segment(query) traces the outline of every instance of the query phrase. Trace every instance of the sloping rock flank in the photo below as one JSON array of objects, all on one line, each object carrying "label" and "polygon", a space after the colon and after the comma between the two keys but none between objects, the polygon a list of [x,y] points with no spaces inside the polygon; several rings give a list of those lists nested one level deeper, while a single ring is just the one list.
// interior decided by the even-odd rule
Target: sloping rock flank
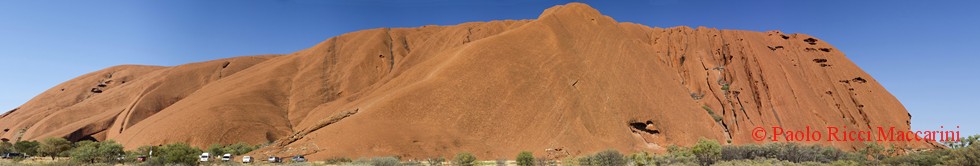
[{"label": "sloping rock flank", "polygon": [[[34,140],[49,137],[66,137],[72,140],[116,140],[129,148],[185,141],[200,148],[215,143],[272,143],[252,154],[259,156],[304,154],[313,159],[399,155],[405,158],[447,157],[464,150],[486,159],[505,158],[525,149],[554,157],[583,154],[612,148],[627,152],[646,151],[663,152],[668,145],[691,145],[701,137],[736,144],[758,143],[751,136],[753,127],[781,126],[787,130],[829,126],[867,127],[892,126],[908,131],[910,116],[903,106],[876,81],[829,44],[809,35],[683,27],[656,28],[630,23],[619,23],[584,4],[574,3],[547,9],[535,20],[514,20],[468,23],[452,26],[427,26],[416,28],[387,28],[358,31],[334,37],[305,50],[286,55],[241,57],[170,67],[140,66],[119,66],[84,75],[48,90],[14,111],[0,116],[0,128],[10,129],[1,136],[18,140]],[[819,142],[848,150],[865,146],[860,142]],[[900,148],[930,148],[929,144],[918,142],[898,142]],[[708,109],[721,119],[715,121]]]}]

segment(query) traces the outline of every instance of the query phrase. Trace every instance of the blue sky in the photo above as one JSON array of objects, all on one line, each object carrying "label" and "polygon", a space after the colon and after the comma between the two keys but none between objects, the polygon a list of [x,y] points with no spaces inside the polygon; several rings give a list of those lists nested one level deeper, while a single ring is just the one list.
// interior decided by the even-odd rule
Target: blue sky
[{"label": "blue sky", "polygon": [[[442,0],[398,1],[376,0],[353,1],[277,0],[231,0],[199,1],[195,0],[135,1],[8,0],[0,2],[0,73],[5,93],[0,94],[0,112],[12,109],[45,90],[79,75],[120,64],[175,65],[235,56],[295,52],[336,35],[364,29],[386,27],[415,27],[425,25],[452,25],[466,22],[508,19],[534,19],[543,9],[571,1],[456,1]],[[930,130],[959,125],[963,135],[980,133],[980,115],[975,104],[980,103],[980,76],[974,69],[980,58],[977,54],[980,43],[980,1],[896,1],[757,1],[745,2],[723,1],[650,0],[646,1],[584,1],[607,15],[624,22],[634,22],[655,27],[692,26],[761,31],[778,30],[788,33],[806,33],[830,42],[881,83],[902,102],[913,116],[913,129]]]}]

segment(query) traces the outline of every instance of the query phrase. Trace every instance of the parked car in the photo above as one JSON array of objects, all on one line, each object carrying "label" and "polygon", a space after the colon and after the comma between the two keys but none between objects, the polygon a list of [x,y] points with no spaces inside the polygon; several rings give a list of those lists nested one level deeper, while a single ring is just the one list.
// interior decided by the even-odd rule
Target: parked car
[{"label": "parked car", "polygon": [[209,161],[210,157],[210,154],[206,152],[204,154],[203,152],[200,156],[200,160],[198,161],[205,162]]},{"label": "parked car", "polygon": [[282,162],[282,159],[278,157],[272,156],[271,155],[268,159],[269,162],[272,163],[277,163]]},{"label": "parked car", "polygon": [[223,162],[227,162],[232,160],[232,156],[231,154],[227,154],[227,153],[223,155],[221,159]]},{"label": "parked car", "polygon": [[146,161],[146,158],[148,157],[144,156],[140,155],[142,156],[138,156],[136,159],[137,161],[142,162]]},{"label": "parked car", "polygon": [[252,157],[250,156],[243,156],[242,161],[244,163],[251,163],[252,161]]},{"label": "parked car", "polygon": [[20,153],[8,152],[10,153],[2,153],[4,154],[0,155],[0,158],[7,159],[18,158],[22,158],[26,157],[26,156]]},{"label": "parked car", "polygon": [[294,156],[292,159],[293,162],[306,162],[306,161],[305,157],[301,155],[296,155],[298,156]]}]

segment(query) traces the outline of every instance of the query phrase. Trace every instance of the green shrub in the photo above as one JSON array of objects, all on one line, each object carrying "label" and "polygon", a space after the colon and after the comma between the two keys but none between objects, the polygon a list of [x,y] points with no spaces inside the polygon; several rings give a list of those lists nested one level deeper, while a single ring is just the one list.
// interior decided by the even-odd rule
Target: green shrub
[{"label": "green shrub", "polygon": [[703,93],[697,93],[691,92],[693,93],[690,93],[691,98],[695,100],[699,100],[703,98],[706,95]]},{"label": "green shrub", "polygon": [[155,151],[159,148],[156,146],[140,146],[142,147],[138,147],[135,151],[132,152],[134,153],[145,156],[149,156],[149,154],[151,151]]},{"label": "green shrub", "polygon": [[255,146],[242,142],[234,144],[232,144],[224,147],[222,151],[225,153],[229,153],[235,155],[242,155],[252,151],[259,148],[261,146],[259,145],[255,145]]},{"label": "green shrub", "polygon": [[377,157],[370,159],[369,164],[370,162],[372,166],[397,166],[401,165],[400,163],[400,159],[393,157]]},{"label": "green shrub", "polygon": [[656,165],[655,161],[654,160],[654,156],[646,152],[638,152],[640,153],[636,153],[629,156],[629,163],[633,163],[631,165],[641,166],[645,166]]},{"label": "green shrub", "polygon": [[98,142],[86,141],[76,142],[76,148],[72,149],[70,153],[71,159],[81,162],[96,163],[117,163],[119,162],[118,158],[123,156],[125,153],[122,145],[115,142],[116,141],[108,140],[110,141]]},{"label": "green shrub", "polygon": [[667,148],[667,150],[668,154],[678,156],[693,156],[693,154],[691,153],[689,148],[679,146],[675,145],[669,145]]},{"label": "green shrub", "polygon": [[430,166],[442,166],[446,159],[442,157],[434,157],[436,158],[431,158],[427,159],[426,163]]},{"label": "green shrub", "polygon": [[858,152],[864,156],[867,157],[871,158],[873,162],[877,162],[886,158],[887,157],[895,154],[895,150],[894,145],[892,145],[888,147],[883,146],[875,142],[865,142],[866,147],[859,150]]},{"label": "green shrub", "polygon": [[[692,147],[681,147],[674,145],[667,146],[667,154],[652,156],[652,162],[643,162],[644,154],[636,154],[632,157],[633,161],[631,165],[841,165],[845,166],[858,165],[878,165],[878,160],[867,160],[862,154],[846,152],[835,148],[818,145],[802,145],[795,143],[769,143],[761,145],[752,144],[746,145],[731,145],[721,146],[717,141],[702,139]],[[936,152],[925,152],[918,154],[911,154],[904,156],[895,156],[882,161],[884,165],[936,165],[944,156],[943,150],[933,150]],[[896,154],[887,148],[870,146],[871,152],[883,154]],[[964,165],[972,164],[968,162]],[[961,158],[973,159],[968,157]]]},{"label": "green shrub", "polygon": [[[53,160],[55,161],[47,162],[39,162],[36,164],[29,164],[32,166],[89,166],[92,164],[81,163],[77,161],[71,160]],[[27,164],[8,164],[0,162],[0,165],[29,165]]]},{"label": "green shrub", "polygon": [[412,161],[406,161],[401,163],[402,166],[428,166],[424,164],[423,165],[422,161],[410,160]]},{"label": "green shrub", "polygon": [[652,158],[653,162],[654,163],[649,165],[699,165],[696,158],[694,156],[674,155],[669,154],[667,155],[661,155],[655,156]]},{"label": "green shrub", "polygon": [[980,144],[972,144],[968,146],[951,150],[948,157],[944,162],[946,165],[955,166],[973,166],[980,165]]},{"label": "green shrub", "polygon": [[218,156],[225,154],[231,154],[236,156],[245,154],[259,148],[262,145],[250,145],[243,142],[228,145],[218,144],[213,144],[206,150],[213,155]]},{"label": "green shrub", "polygon": [[880,162],[886,165],[899,165],[903,164],[920,165],[941,165],[943,160],[943,156],[949,156],[949,150],[931,150],[933,151],[915,152],[904,155],[892,156],[885,159]]},{"label": "green shrub", "polygon": [[37,150],[40,143],[36,141],[19,141],[13,144],[13,150],[17,152],[32,156],[36,156],[37,154]]},{"label": "green shrub", "polygon": [[832,147],[825,147],[818,145],[808,145],[802,146],[796,143],[769,143],[762,145],[754,145],[722,146],[721,160],[727,161],[734,160],[749,160],[759,158],[766,158],[794,162],[816,162],[827,163],[838,160],[854,160],[860,158],[857,156]]},{"label": "green shrub", "polygon": [[716,141],[702,138],[692,147],[691,151],[697,158],[699,162],[703,165],[710,165],[720,159],[721,153],[721,145]]},{"label": "green shrub", "polygon": [[185,143],[175,143],[173,144],[169,144],[159,147],[157,151],[154,151],[154,157],[152,157],[149,164],[154,165],[169,165],[173,164],[196,165],[198,157],[202,152],[202,150],[192,147]]},{"label": "green shrub", "polygon": [[673,145],[668,145],[667,150],[668,154],[662,155],[653,156],[652,159],[654,163],[653,165],[698,165],[693,163],[697,161],[690,149],[690,148]]},{"label": "green shrub", "polygon": [[5,153],[11,152],[14,151],[13,146],[13,144],[9,142],[3,141],[5,142],[0,142],[0,154]]},{"label": "green shrub", "polygon": [[224,146],[220,144],[211,144],[207,150],[207,152],[214,156],[219,156],[224,154]]},{"label": "green shrub", "polygon": [[775,165],[786,166],[801,166],[818,165],[822,165],[818,163],[796,163],[792,162],[773,159],[759,158],[761,159],[743,160],[721,161],[717,163],[713,164],[713,166],[771,166]]},{"label": "green shrub", "polygon": [[973,136],[965,137],[961,138],[956,141],[950,140],[944,141],[943,144],[948,147],[952,149],[957,149],[967,147],[975,143],[980,142],[980,135],[971,135]]},{"label": "green shrub", "polygon": [[349,158],[343,157],[339,157],[337,158],[333,158],[325,160],[325,164],[336,164],[347,163],[354,162]]},{"label": "green shrub", "polygon": [[583,157],[579,159],[579,164],[583,166],[596,166],[619,165],[626,165],[626,160],[624,156],[616,150],[611,149],[604,151],[600,152],[593,155]]},{"label": "green shrub", "polygon": [[550,160],[543,158],[536,158],[534,161],[534,165],[541,166],[556,166],[557,164],[554,160]]},{"label": "green shrub", "polygon": [[68,139],[57,137],[50,137],[52,138],[47,138],[42,141],[38,147],[38,153],[43,156],[48,156],[52,158],[66,156],[68,155],[65,152],[69,151],[72,147],[72,143],[67,140]]},{"label": "green shrub", "polygon": [[87,140],[86,140],[84,141],[76,142],[73,149],[69,150],[69,156],[73,160],[83,162],[94,163],[98,144],[99,143]]},{"label": "green shrub", "polygon": [[724,119],[722,117],[716,114],[715,113],[711,108],[706,105],[703,105],[702,108],[712,117],[714,121],[719,122],[720,122]]},{"label": "green shrub", "polygon": [[124,151],[124,155],[123,153],[124,158],[121,158],[123,159],[118,161],[118,162],[125,163],[133,163],[137,162],[137,158],[140,156],[145,156],[135,151]]},{"label": "green shrub", "polygon": [[527,151],[523,151],[519,153],[516,158],[516,164],[519,166],[532,166],[534,165],[534,161],[535,159],[532,152]]},{"label": "green shrub", "polygon": [[339,164],[339,166],[372,166],[369,160],[365,160],[359,159],[357,161],[353,161],[353,162]]},{"label": "green shrub", "polygon": [[465,152],[461,153],[458,153],[455,157],[453,163],[454,165],[459,166],[472,166],[476,164],[476,158],[473,154]]},{"label": "green shrub", "polygon": [[99,142],[97,150],[96,149],[97,154],[96,159],[102,162],[118,162],[118,158],[125,156],[124,146],[118,143],[113,140],[109,140],[107,141]]},{"label": "green shrub", "polygon": [[622,165],[626,164],[624,156],[619,152],[615,150],[609,150],[601,152],[598,153],[594,156],[596,160],[593,160],[606,165]]}]

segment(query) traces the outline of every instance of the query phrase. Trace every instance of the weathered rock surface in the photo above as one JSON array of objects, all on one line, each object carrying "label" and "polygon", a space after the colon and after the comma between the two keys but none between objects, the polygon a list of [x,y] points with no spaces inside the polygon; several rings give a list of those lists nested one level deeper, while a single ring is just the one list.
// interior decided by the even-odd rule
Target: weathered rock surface
[{"label": "weathered rock surface", "polygon": [[[1,135],[12,140],[34,140],[49,137],[66,137],[72,140],[116,140],[129,148],[185,141],[200,148],[215,143],[273,143],[252,154],[286,156],[304,153],[313,159],[340,157],[401,156],[405,158],[447,157],[463,150],[487,159],[508,158],[523,150],[554,156],[585,154],[612,148],[627,152],[644,151],[663,152],[667,145],[691,145],[701,137],[736,144],[760,143],[752,139],[752,128],[778,126],[794,131],[805,127],[846,126],[853,128],[892,126],[908,131],[910,116],[895,97],[828,43],[808,35],[682,27],[656,28],[630,23],[619,23],[584,4],[574,3],[547,9],[535,20],[515,20],[469,23],[452,26],[371,29],[337,36],[308,49],[286,55],[239,57],[171,67],[145,66],[119,66],[84,75],[50,89],[18,108],[0,116],[0,128],[9,129]],[[865,146],[860,142],[818,142],[846,149]],[[931,148],[925,142],[898,142],[900,148]],[[717,123],[705,108],[712,110],[721,120]]]}]

